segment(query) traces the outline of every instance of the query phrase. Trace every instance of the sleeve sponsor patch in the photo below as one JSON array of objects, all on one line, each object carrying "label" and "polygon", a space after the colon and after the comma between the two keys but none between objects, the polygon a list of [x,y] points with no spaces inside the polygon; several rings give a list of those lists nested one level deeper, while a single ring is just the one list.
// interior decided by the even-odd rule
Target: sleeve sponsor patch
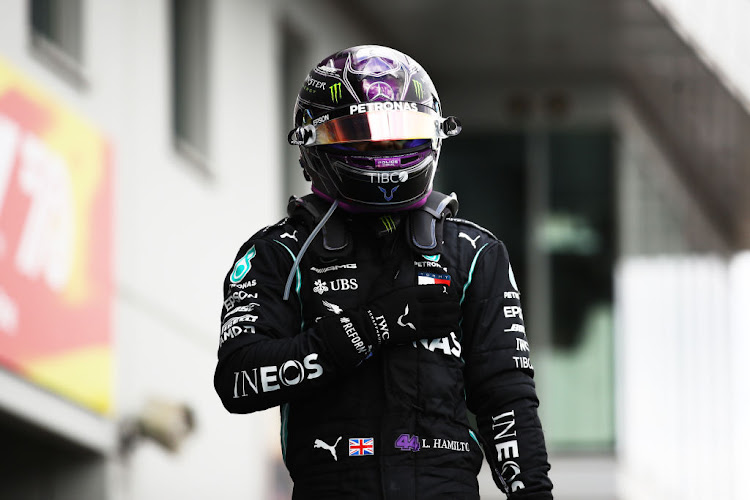
[{"label": "sleeve sponsor patch", "polygon": [[418,285],[424,285],[435,284],[450,285],[451,281],[451,276],[447,274],[438,274],[423,272],[418,272]]},{"label": "sleeve sponsor patch", "polygon": [[255,257],[256,253],[255,245],[253,245],[236,263],[231,274],[230,279],[230,283],[239,283],[247,274],[251,268],[251,260]]}]

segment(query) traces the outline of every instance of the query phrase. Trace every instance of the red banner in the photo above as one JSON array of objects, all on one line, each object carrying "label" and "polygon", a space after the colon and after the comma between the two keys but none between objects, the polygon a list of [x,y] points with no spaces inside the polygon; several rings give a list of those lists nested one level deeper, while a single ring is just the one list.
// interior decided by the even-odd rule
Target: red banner
[{"label": "red banner", "polygon": [[94,127],[0,59],[0,364],[37,384],[105,415],[111,410],[112,378],[111,345],[112,255],[112,189],[110,149],[108,143]]}]

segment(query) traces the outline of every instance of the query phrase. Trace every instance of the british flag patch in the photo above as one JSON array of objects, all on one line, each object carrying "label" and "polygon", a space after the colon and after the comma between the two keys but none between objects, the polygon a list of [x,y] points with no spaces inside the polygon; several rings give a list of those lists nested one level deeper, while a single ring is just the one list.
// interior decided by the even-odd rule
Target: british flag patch
[{"label": "british flag patch", "polygon": [[418,272],[418,285],[439,284],[446,285],[450,285],[451,281],[451,276],[447,274],[438,274],[423,272]]},{"label": "british flag patch", "polygon": [[374,438],[349,438],[349,456],[361,456],[374,455]]}]

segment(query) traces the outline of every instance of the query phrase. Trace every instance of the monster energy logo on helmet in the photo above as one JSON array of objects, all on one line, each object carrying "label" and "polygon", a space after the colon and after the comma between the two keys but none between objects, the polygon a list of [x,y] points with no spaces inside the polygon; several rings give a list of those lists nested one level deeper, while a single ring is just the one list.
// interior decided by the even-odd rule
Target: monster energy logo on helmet
[{"label": "monster energy logo on helmet", "polygon": [[413,80],[414,88],[418,99],[423,99],[424,95],[423,88],[423,86],[421,82],[417,80]]},{"label": "monster energy logo on helmet", "polygon": [[330,89],[331,102],[336,103],[340,100],[342,96],[341,84],[342,83],[338,82],[330,86],[329,91]]}]

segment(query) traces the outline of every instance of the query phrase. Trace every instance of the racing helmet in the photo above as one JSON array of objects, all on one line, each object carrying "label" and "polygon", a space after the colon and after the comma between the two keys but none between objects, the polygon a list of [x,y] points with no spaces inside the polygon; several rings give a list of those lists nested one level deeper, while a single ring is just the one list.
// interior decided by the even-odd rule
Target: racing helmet
[{"label": "racing helmet", "polygon": [[342,50],[325,58],[309,72],[299,92],[294,109],[294,127],[288,134],[289,143],[300,147],[300,162],[315,194],[329,201],[338,200],[340,206],[349,212],[382,212],[408,210],[421,206],[432,191],[442,140],[461,131],[460,122],[454,117],[443,117],[439,98],[431,79],[422,67],[409,56],[391,48],[375,45],[361,45]]}]

